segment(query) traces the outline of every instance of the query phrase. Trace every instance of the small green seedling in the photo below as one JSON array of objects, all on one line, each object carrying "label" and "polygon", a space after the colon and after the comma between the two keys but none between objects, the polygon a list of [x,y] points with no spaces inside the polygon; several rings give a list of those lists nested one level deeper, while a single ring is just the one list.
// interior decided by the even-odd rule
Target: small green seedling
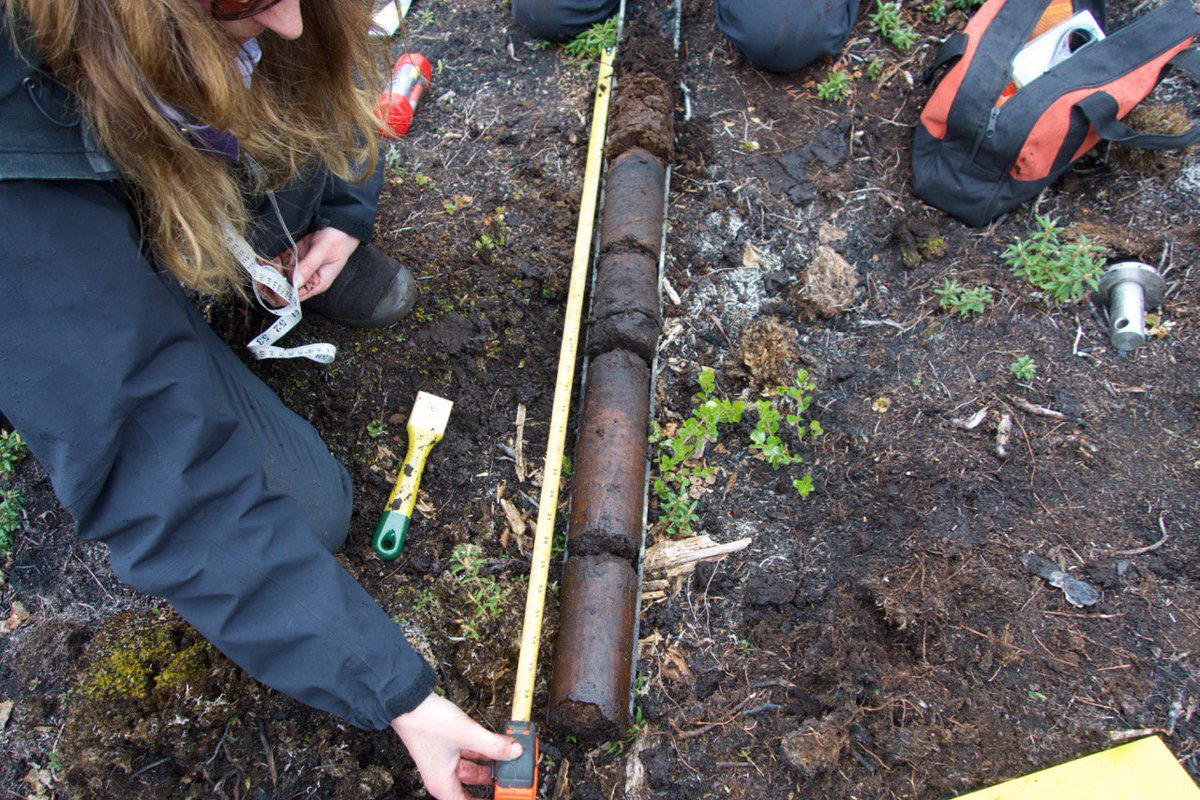
[{"label": "small green seedling", "polygon": [[453,214],[470,205],[473,201],[473,197],[465,194],[457,194],[442,202],[444,211],[448,214]]},{"label": "small green seedling", "polygon": [[894,0],[886,3],[881,0],[877,6],[877,10],[869,17],[879,33],[895,47],[902,51],[908,49],[918,42],[919,36],[911,24],[907,22],[903,15],[900,2]]},{"label": "small green seedling", "polygon": [[619,740],[611,740],[603,745],[603,752],[609,757],[623,754],[642,734],[647,726],[647,721],[640,707],[635,706],[632,723]]},{"label": "small green seedling", "polygon": [[927,20],[934,23],[941,22],[946,18],[948,12],[945,0],[932,0],[925,8],[925,16]]},{"label": "small green seedling", "polygon": [[824,80],[818,84],[817,89],[818,99],[836,102],[843,102],[850,97],[852,82],[850,75],[843,69],[835,69],[830,71]]},{"label": "small green seedling", "polygon": [[1014,241],[1002,254],[1003,260],[1015,273],[1046,294],[1048,300],[1060,305],[1075,303],[1090,290],[1095,289],[1104,266],[1103,248],[1090,242],[1085,236],[1080,236],[1073,242],[1063,242],[1064,229],[1060,227],[1057,220],[1047,215],[1035,216],[1038,229],[1027,238]]},{"label": "small green seedling", "polygon": [[986,306],[994,302],[991,286],[973,287],[962,286],[954,279],[946,279],[941,288],[935,288],[934,293],[940,297],[939,304],[941,308],[964,317],[974,314],[981,314],[986,310]]},{"label": "small green seedling", "polygon": [[1030,381],[1036,376],[1037,370],[1036,364],[1032,358],[1026,355],[1022,355],[1013,361],[1008,368],[1010,372],[1018,381],[1026,383]]},{"label": "small green seedling", "polygon": [[386,431],[386,425],[380,420],[373,420],[366,426],[367,434],[373,438],[380,438]]},{"label": "small green seedling", "polygon": [[562,47],[563,53],[575,61],[582,67],[590,66],[593,62],[599,58],[603,50],[614,47],[617,39],[618,20],[616,14],[605,21],[596,23],[576,36]]},{"label": "small green seedling", "polygon": [[0,558],[7,556],[12,550],[14,535],[20,532],[23,526],[21,497],[13,491],[8,493],[0,493]]},{"label": "small green seedling", "polygon": [[0,431],[0,476],[10,475],[14,472],[17,465],[27,454],[27,447],[18,433],[14,431]]},{"label": "small green seedling", "polygon": [[470,611],[459,621],[463,634],[473,640],[482,640],[484,632],[483,626],[503,613],[506,608],[509,590],[494,576],[480,574],[484,561],[481,548],[477,545],[464,543],[456,545],[452,553],[449,571],[466,589]]},{"label": "small green seedling", "polygon": [[507,243],[505,217],[506,208],[502,206],[497,208],[495,212],[484,220],[483,229],[479,237],[475,242],[475,250],[480,251],[490,251],[503,246]]}]

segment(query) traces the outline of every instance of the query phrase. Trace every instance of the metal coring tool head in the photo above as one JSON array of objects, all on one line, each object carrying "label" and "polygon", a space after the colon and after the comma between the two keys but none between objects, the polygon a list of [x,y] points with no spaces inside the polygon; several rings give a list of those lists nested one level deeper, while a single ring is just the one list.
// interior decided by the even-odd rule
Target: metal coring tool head
[{"label": "metal coring tool head", "polygon": [[1146,311],[1156,309],[1162,301],[1165,291],[1165,281],[1154,267],[1140,262],[1129,261],[1113,264],[1100,279],[1097,291],[1097,301],[1107,308],[1109,320],[1110,340],[1118,352],[1128,352],[1141,346],[1146,339],[1145,317]]}]

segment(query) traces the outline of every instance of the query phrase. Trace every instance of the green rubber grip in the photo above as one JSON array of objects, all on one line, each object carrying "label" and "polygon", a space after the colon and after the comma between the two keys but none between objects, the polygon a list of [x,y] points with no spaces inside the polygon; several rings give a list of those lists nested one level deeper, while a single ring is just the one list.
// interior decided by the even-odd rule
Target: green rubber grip
[{"label": "green rubber grip", "polygon": [[386,511],[382,516],[376,529],[373,541],[374,550],[380,557],[386,560],[391,560],[397,557],[404,546],[410,522],[409,516],[393,511]]}]

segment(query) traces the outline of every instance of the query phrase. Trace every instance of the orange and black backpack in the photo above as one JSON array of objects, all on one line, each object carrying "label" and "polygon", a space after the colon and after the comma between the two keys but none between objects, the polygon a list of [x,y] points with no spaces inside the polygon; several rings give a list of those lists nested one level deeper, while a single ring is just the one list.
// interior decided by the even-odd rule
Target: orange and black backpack
[{"label": "orange and black backpack", "polygon": [[1103,139],[1153,149],[1184,147],[1200,140],[1200,127],[1174,136],[1135,133],[1121,119],[1149,94],[1172,67],[1180,67],[1200,78],[1200,54],[1190,48],[1200,28],[1191,0],[1170,0],[1105,37],[1083,46],[1040,76],[1015,89],[1011,81],[1012,62],[1018,51],[1039,34],[1080,11],[1089,10],[1102,29],[1104,25],[1103,0],[989,0],[972,17],[964,31],[947,37],[924,76],[926,83],[944,67],[949,66],[926,105],[915,134],[912,158],[913,190],[918,197],[970,225],[981,226],[1036,195]]}]

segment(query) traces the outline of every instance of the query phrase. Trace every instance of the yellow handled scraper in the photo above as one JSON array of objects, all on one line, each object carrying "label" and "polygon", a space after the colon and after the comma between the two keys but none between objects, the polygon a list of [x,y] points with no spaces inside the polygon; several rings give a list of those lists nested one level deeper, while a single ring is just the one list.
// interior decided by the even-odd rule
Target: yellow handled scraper
[{"label": "yellow handled scraper", "polygon": [[385,560],[391,560],[398,556],[405,543],[424,465],[429,452],[442,437],[453,406],[452,401],[423,392],[418,392],[407,426],[408,449],[395,484],[374,535],[373,546],[377,554]]}]

